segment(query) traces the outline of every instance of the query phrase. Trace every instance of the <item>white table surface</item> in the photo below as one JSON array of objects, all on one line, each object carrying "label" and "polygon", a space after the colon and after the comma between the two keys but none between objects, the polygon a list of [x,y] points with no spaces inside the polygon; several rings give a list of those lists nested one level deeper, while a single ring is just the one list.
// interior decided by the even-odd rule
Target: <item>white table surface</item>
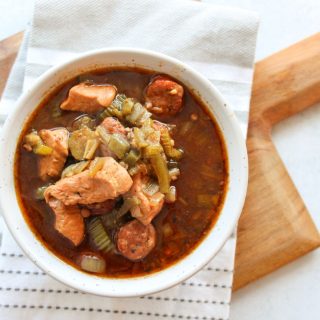
[{"label": "white table surface", "polygon": [[[233,294],[231,306],[231,320],[288,320],[315,320],[320,319],[320,250],[317,250],[244,288]],[[273,136],[276,146],[308,208],[319,230],[320,228],[320,110],[320,103],[306,111],[287,120],[276,126],[273,132]],[[261,19],[256,55],[257,61],[306,37],[320,31],[320,0],[209,0],[207,1],[216,4],[240,7],[258,12]],[[33,0],[0,0],[0,40],[24,29],[31,16]]]}]

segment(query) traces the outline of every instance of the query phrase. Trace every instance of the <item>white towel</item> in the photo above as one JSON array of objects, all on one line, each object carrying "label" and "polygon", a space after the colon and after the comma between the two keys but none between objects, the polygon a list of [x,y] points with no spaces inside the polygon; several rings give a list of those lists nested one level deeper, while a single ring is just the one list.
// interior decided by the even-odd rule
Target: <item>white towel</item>
[{"label": "white towel", "polygon": [[[246,134],[258,19],[255,13],[185,0],[140,0],[132,1],[102,0],[80,0],[76,1],[58,0],[43,0],[36,3],[30,41],[26,38],[5,91],[0,107],[0,119],[4,119],[22,90],[22,79],[25,90],[37,77],[51,66],[72,57],[76,54],[87,50],[113,46],[125,46],[146,48],[168,54],[190,64],[213,82],[234,108],[244,134]],[[0,319],[87,319],[91,317],[95,319],[153,319],[157,318],[178,319],[228,319],[231,294],[236,239],[233,234],[218,254],[205,268],[183,283],[163,292],[139,298],[121,299],[107,298],[81,293],[54,280],[37,268],[20,250],[3,223],[0,263]]]}]

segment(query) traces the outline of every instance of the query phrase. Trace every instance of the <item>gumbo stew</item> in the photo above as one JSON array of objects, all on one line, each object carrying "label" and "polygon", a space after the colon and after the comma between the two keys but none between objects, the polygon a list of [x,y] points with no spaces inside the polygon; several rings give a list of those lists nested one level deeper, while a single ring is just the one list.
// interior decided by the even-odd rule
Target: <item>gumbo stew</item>
[{"label": "gumbo stew", "polygon": [[20,205],[31,228],[44,245],[66,262],[81,270],[107,277],[126,277],[143,275],[164,269],[188,254],[198,245],[214,225],[223,202],[228,178],[226,154],[221,133],[205,107],[185,86],[169,76],[144,70],[128,69],[97,70],[79,76],[61,86],[46,98],[32,115],[24,127],[16,150],[15,167],[15,184]]}]

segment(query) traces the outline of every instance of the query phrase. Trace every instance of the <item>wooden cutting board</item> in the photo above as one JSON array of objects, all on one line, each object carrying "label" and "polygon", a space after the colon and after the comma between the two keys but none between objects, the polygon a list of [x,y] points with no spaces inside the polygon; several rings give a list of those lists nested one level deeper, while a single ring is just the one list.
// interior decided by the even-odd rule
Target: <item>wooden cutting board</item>
[{"label": "wooden cutting board", "polygon": [[[255,67],[247,142],[249,158],[249,185],[245,205],[239,222],[237,247],[235,265],[234,290],[238,289],[251,282],[269,273],[320,246],[320,235],[312,221],[307,210],[275,148],[271,138],[272,126],[298,112],[320,101],[320,33],[319,33],[257,63]],[[0,97],[3,90],[10,70],[24,34],[20,33],[0,42]]]}]

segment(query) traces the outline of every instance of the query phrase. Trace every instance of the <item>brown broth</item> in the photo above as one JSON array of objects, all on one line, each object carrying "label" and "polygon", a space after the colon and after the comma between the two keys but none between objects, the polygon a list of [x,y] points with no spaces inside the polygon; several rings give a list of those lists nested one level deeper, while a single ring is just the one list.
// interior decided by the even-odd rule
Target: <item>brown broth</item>
[{"label": "brown broth", "polygon": [[[139,276],[161,270],[175,263],[188,254],[202,241],[215,224],[224,200],[228,180],[227,159],[223,138],[214,119],[210,116],[205,107],[185,86],[185,94],[183,111],[174,116],[159,120],[176,124],[177,130],[173,137],[177,146],[182,147],[185,151],[185,155],[179,166],[181,174],[178,180],[174,183],[178,193],[178,200],[173,204],[165,204],[161,212],[153,221],[157,234],[157,244],[155,248],[146,258],[138,262],[133,262],[115,253],[103,254],[107,264],[106,272],[100,276],[113,277],[126,277]],[[25,134],[33,128],[37,130],[58,127],[68,127],[71,123],[80,113],[64,111],[62,116],[56,119],[51,116],[51,111],[54,106],[59,105],[66,97],[69,89],[83,79],[89,79],[97,83],[110,83],[115,85],[119,92],[143,102],[143,95],[144,89],[154,74],[143,70],[128,69],[124,70],[99,70],[83,75],[64,84],[47,97],[37,108],[23,128],[17,147],[15,161],[15,184],[17,197],[24,216],[30,227],[43,244],[61,259],[79,269],[76,263],[77,258],[82,251],[94,251],[86,237],[80,246],[75,247],[53,228],[54,218],[52,211],[44,201],[35,200],[35,190],[44,183],[38,176],[36,155],[28,152],[22,147],[22,140]],[[201,207],[197,201],[197,195],[210,193],[215,196],[215,202],[207,207]],[[186,134],[179,131],[190,119],[192,113],[198,114],[198,120],[193,122],[192,127]],[[163,224],[169,224],[174,233],[164,238],[162,230]]]}]

